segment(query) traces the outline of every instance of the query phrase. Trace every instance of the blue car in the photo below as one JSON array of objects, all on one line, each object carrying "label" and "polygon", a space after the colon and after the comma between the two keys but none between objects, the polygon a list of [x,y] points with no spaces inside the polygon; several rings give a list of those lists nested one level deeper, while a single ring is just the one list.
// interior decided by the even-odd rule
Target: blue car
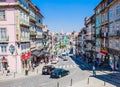
[{"label": "blue car", "polygon": [[50,75],[51,78],[60,78],[69,74],[70,72],[67,70],[59,68],[57,68],[53,70]]}]

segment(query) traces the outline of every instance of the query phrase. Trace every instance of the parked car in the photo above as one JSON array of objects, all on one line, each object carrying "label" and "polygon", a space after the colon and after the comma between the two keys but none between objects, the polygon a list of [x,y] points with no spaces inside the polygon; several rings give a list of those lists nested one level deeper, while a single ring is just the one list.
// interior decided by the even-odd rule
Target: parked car
[{"label": "parked car", "polygon": [[67,70],[59,68],[57,68],[53,70],[50,75],[51,78],[60,78],[69,74],[70,72]]},{"label": "parked car", "polygon": [[48,66],[43,66],[42,70],[42,74],[45,75],[47,74],[48,76],[51,72],[51,71],[55,69],[55,67],[51,65],[46,65]]},{"label": "parked car", "polygon": [[54,58],[53,60],[52,58],[51,64],[57,64],[58,62],[58,60]]},{"label": "parked car", "polygon": [[60,58],[63,58],[62,55],[57,56]]},{"label": "parked car", "polygon": [[67,61],[68,60],[67,56],[68,57],[66,53],[62,53],[62,57],[64,61]]}]

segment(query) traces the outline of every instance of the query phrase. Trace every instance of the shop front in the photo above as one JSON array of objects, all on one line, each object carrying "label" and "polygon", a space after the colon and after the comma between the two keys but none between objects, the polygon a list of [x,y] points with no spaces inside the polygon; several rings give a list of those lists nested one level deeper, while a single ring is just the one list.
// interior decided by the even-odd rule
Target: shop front
[{"label": "shop front", "polygon": [[113,49],[109,49],[109,64],[111,68],[111,70],[120,71],[120,51],[115,50]]},{"label": "shop front", "polygon": [[28,69],[28,71],[31,67],[31,52],[27,52],[27,53],[22,54],[21,58],[22,62],[22,66],[23,70]]},{"label": "shop front", "polygon": [[108,52],[106,51],[101,50],[100,53],[101,56],[100,61],[100,66],[104,67],[108,67],[109,63]]},{"label": "shop front", "polygon": [[31,52],[32,56],[32,64],[36,64],[34,65],[37,66],[44,61],[43,58],[44,60],[43,53],[43,52],[36,50],[35,50]]}]

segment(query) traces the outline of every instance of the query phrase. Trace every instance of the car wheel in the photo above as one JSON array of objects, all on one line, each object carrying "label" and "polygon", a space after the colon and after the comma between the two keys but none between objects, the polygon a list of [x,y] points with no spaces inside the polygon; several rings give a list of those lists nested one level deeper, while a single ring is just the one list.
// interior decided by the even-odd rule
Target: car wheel
[{"label": "car wheel", "polygon": [[59,75],[59,78],[61,78],[61,75]]}]

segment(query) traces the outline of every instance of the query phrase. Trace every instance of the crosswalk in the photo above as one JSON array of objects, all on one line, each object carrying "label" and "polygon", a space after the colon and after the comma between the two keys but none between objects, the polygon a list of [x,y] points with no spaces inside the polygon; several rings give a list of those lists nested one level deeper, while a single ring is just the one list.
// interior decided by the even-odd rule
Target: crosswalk
[{"label": "crosswalk", "polygon": [[59,68],[65,68],[63,69],[70,68],[75,68],[79,66],[77,65],[57,65],[54,67]]}]

